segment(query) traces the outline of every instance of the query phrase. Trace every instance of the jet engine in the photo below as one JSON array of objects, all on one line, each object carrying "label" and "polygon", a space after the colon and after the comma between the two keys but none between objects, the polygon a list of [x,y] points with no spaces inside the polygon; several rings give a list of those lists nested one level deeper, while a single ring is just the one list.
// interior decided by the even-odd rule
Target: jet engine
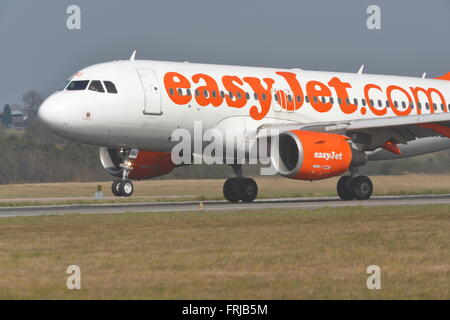
[{"label": "jet engine", "polygon": [[282,132],[279,136],[272,139],[271,152],[271,161],[277,172],[286,177],[294,179],[305,180],[318,180],[340,175],[349,168],[364,165],[367,161],[367,157],[365,153],[353,148],[349,142],[349,138],[338,134],[297,130]]},{"label": "jet engine", "polygon": [[[132,169],[129,173],[128,178],[139,180],[157,177],[170,173],[175,167],[171,159],[170,153],[132,149],[127,157],[128,165],[132,167]],[[112,149],[101,147],[99,151],[100,159],[104,169],[113,176],[121,178],[123,173],[123,164],[126,159],[125,154],[118,149]]]}]

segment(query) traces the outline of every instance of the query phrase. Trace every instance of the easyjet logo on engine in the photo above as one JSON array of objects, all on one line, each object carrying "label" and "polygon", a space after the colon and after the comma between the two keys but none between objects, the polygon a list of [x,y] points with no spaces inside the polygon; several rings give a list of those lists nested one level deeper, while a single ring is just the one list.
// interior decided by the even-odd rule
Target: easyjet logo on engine
[{"label": "easyjet logo on engine", "polygon": [[[194,74],[190,79],[178,72],[167,72],[163,79],[166,92],[172,101],[178,105],[187,105],[194,99],[199,106],[205,106],[219,107],[225,102],[228,107],[235,108],[243,108],[250,100],[249,115],[256,120],[261,120],[268,114],[274,99],[284,110],[293,111],[300,109],[305,102],[305,97],[315,111],[325,113],[331,110],[335,104],[331,97],[337,96],[337,103],[344,114],[352,114],[358,111],[364,116],[369,112],[376,116],[385,116],[390,108],[396,116],[409,116],[415,109],[417,114],[422,114],[422,108],[434,113],[440,105],[441,111],[448,112],[448,107],[444,95],[437,88],[410,87],[406,89],[396,85],[389,85],[384,89],[375,83],[367,83],[364,87],[364,99],[360,105],[352,103],[348,90],[352,88],[351,84],[342,80],[338,77],[333,77],[326,83],[314,80],[306,81],[305,93],[295,73],[291,72],[279,71],[274,78],[268,77],[261,78],[248,76],[243,78],[235,75],[223,75],[220,80],[223,89],[219,89],[219,84],[212,76],[202,73]],[[287,95],[283,89],[277,90],[273,94],[273,88],[288,88],[292,94]],[[379,94],[375,100],[373,95],[377,90]],[[380,94],[384,95],[383,100],[379,98]],[[251,89],[249,94],[245,87]],[[197,84],[194,89],[192,83]],[[440,101],[435,100],[437,96]]]},{"label": "easyjet logo on engine", "polygon": [[318,159],[333,160],[343,160],[343,152],[337,153],[334,151],[330,152],[332,153],[326,152],[315,152],[314,154],[314,158]]}]

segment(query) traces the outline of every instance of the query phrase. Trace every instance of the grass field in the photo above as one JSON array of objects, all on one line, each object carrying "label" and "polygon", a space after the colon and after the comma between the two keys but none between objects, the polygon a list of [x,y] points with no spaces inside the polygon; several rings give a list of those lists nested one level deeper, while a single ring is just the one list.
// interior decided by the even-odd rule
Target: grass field
[{"label": "grass field", "polygon": [[[71,182],[69,183],[44,183],[30,184],[0,185],[0,206],[21,205],[32,205],[40,203],[53,204],[84,203],[94,202],[93,198],[97,185],[102,185],[105,197],[111,197],[110,182],[91,182],[85,183]],[[224,179],[200,180],[189,180],[161,180],[139,181],[135,182],[135,197],[127,198],[115,198],[114,202],[145,201],[211,200],[223,199],[222,190]],[[410,174],[398,176],[372,176],[375,188],[374,193],[378,195],[434,194],[450,194],[450,175],[426,175]],[[294,180],[278,177],[256,177],[259,188],[259,198],[301,197],[310,196],[336,196],[336,184],[339,177],[313,182]],[[112,202],[112,199],[105,199],[100,202]],[[74,197],[88,197],[88,199],[74,199]],[[43,200],[39,198],[52,198]]]},{"label": "grass field", "polygon": [[[140,299],[301,299],[309,298],[337,299],[417,299],[450,299],[450,205],[435,205],[424,207],[401,206],[395,207],[346,208],[310,210],[171,213],[144,213],[23,217],[0,219],[0,299],[83,299],[87,298]],[[381,269],[382,290],[368,290],[366,286],[366,267],[377,264]],[[81,290],[66,290],[66,267],[73,264],[81,267]]]}]

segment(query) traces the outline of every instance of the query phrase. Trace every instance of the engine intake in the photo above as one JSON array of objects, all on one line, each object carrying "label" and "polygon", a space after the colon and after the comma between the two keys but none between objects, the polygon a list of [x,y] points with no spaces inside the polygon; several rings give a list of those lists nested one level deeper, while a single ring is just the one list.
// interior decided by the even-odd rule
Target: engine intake
[{"label": "engine intake", "polygon": [[277,172],[286,177],[294,179],[305,180],[318,180],[340,175],[349,168],[364,165],[367,161],[367,157],[365,153],[351,147],[348,137],[336,134],[297,130],[280,133],[277,139],[272,139],[271,154],[271,161]]}]

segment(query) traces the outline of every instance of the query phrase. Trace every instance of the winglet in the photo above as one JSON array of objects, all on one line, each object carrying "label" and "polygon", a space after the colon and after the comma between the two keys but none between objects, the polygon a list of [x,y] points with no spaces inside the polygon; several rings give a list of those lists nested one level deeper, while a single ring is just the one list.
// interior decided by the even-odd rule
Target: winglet
[{"label": "winglet", "polygon": [[359,75],[361,75],[363,72],[364,68],[364,64],[363,63],[357,73]]},{"label": "winglet", "polygon": [[136,51],[137,50],[134,50],[130,58],[130,61],[134,62],[135,61]]}]

